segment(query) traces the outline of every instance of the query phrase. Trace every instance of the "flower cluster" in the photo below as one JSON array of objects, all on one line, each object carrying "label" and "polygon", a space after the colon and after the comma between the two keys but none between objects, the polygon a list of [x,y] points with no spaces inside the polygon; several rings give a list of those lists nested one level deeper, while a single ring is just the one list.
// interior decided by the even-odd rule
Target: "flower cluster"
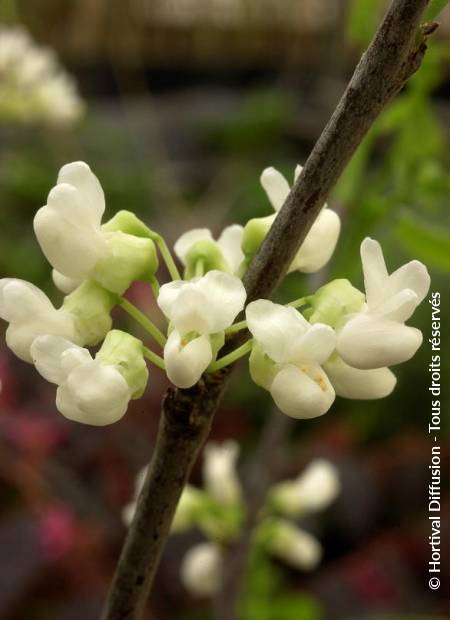
[{"label": "flower cluster", "polygon": [[[366,293],[357,290],[346,280],[335,280],[321,287],[316,293],[285,306],[261,298],[246,305],[246,321],[233,322],[245,308],[246,294],[242,279],[251,260],[270,229],[276,215],[250,220],[244,227],[235,224],[226,228],[216,242],[208,229],[196,229],[183,234],[175,244],[175,252],[185,269],[183,279],[163,238],[126,210],[104,223],[105,199],[101,184],[85,162],[76,162],[63,166],[44,206],[35,213],[34,228],[39,245],[52,267],[55,285],[66,295],[61,306],[56,309],[46,295],[30,283],[8,278],[0,281],[0,317],[9,322],[6,337],[7,344],[22,360],[33,363],[44,377],[58,386],[56,402],[60,412],[71,420],[98,425],[113,423],[124,415],[129,400],[143,394],[148,376],[143,357],[166,371],[168,377],[178,388],[187,389],[197,383],[205,372],[215,373],[250,351],[250,375],[257,384],[269,391],[280,410],[293,418],[314,418],[328,411],[337,395],[347,398],[368,399],[387,397],[397,382],[389,367],[410,359],[422,342],[422,332],[405,324],[427,293],[431,282],[425,266],[414,260],[389,275],[379,243],[367,237],[360,246]],[[339,216],[325,205],[291,264],[291,271],[314,272],[330,259],[339,237],[340,223]],[[122,296],[132,283],[139,280],[148,282],[168,323],[165,334],[147,317]],[[129,334],[112,329],[111,311],[117,304],[137,320],[163,351],[162,357]],[[275,210],[280,209],[290,190],[287,180],[272,167],[264,171],[260,180]],[[253,337],[237,349],[219,357],[227,335],[247,328]],[[160,286],[155,275],[159,265],[158,251],[166,265],[172,280]],[[85,348],[102,344],[95,357]]]},{"label": "flower cluster", "polygon": [[[206,539],[189,550],[182,560],[180,574],[183,584],[192,595],[198,597],[210,597],[215,595],[221,587],[223,561],[227,548],[240,534],[244,525],[245,515],[244,494],[237,474],[236,467],[239,451],[237,443],[230,440],[221,444],[209,443],[204,447],[203,474],[204,488],[200,489],[190,485],[186,486],[179,502],[172,526],[172,534],[179,534],[196,527],[200,529]],[[268,491],[266,502],[257,526],[253,533],[252,544],[261,551],[284,562],[294,568],[305,571],[312,570],[319,564],[322,554],[321,545],[313,535],[296,525],[295,520],[324,509],[335,500],[341,490],[338,472],[334,465],[322,459],[316,459],[294,480],[279,482]],[[146,468],[137,475],[134,500],[123,509],[124,522],[128,524],[134,515],[137,497],[142,487]]]},{"label": "flower cluster", "polygon": [[62,69],[53,51],[49,48],[37,46],[25,30],[18,27],[0,27],[0,118],[22,122],[44,121],[59,124],[69,124],[81,118],[84,107],[72,78]]}]

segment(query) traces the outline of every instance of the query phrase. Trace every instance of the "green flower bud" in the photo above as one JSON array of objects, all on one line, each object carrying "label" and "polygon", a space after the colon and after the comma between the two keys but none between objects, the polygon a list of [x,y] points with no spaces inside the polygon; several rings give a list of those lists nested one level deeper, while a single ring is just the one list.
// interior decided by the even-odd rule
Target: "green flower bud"
[{"label": "green flower bud", "polygon": [[120,295],[135,281],[142,280],[147,280],[154,275],[158,267],[158,261],[155,243],[150,238],[139,237],[118,231],[117,232],[105,233],[106,251],[95,266],[92,275],[104,288]]},{"label": "green flower bud", "polygon": [[244,228],[241,248],[248,261],[249,261],[257,252],[268,232],[277,214],[272,215],[260,218],[254,218],[248,221]]},{"label": "green flower bud", "polygon": [[211,240],[204,239],[196,242],[191,246],[186,254],[185,261],[186,265],[185,274],[185,279],[190,279],[196,276],[196,265],[201,261],[203,265],[204,274],[205,273],[212,270],[218,270],[228,272],[229,270],[228,264],[218,246],[216,242]]},{"label": "green flower bud", "polygon": [[249,359],[249,368],[251,377],[254,382],[265,389],[269,390],[279,369],[276,363],[271,360],[264,352],[259,344],[255,343],[253,346]]},{"label": "green flower bud", "polygon": [[106,365],[115,366],[124,378],[130,388],[131,398],[135,399],[139,398],[143,395],[148,379],[148,369],[143,354],[143,346],[142,342],[129,334],[118,330],[112,330],[107,335],[101,348],[97,354],[95,359]]},{"label": "green flower bud", "polygon": [[308,299],[309,303],[311,307],[304,312],[305,317],[312,323],[324,323],[334,327],[338,327],[343,318],[346,316],[360,311],[365,302],[365,295],[360,291],[351,285],[347,279],[337,279],[320,288],[317,292]]},{"label": "green flower bud", "polygon": [[65,298],[62,307],[66,311],[75,317],[76,325],[76,329],[80,335],[82,342],[88,346],[93,346],[102,340],[111,328],[112,322],[110,314],[112,309],[117,301],[117,296],[106,290],[93,280],[87,280],[81,284],[78,288]]}]

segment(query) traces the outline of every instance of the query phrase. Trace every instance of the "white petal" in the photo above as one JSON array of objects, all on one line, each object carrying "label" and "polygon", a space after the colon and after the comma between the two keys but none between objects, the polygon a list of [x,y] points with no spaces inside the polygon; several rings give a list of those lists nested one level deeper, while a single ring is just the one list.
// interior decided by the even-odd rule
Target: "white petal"
[{"label": "white petal", "polygon": [[416,293],[410,289],[403,289],[392,296],[387,298],[387,300],[377,306],[371,313],[374,316],[379,316],[399,322],[404,322],[410,318],[418,304],[418,297]]},{"label": "white petal", "polygon": [[324,368],[334,388],[337,395],[345,398],[352,399],[366,400],[383,398],[392,393],[397,381],[395,375],[386,367],[367,370],[363,370],[354,368],[345,363],[339,356],[334,356],[325,364]]},{"label": "white petal", "polygon": [[278,408],[288,416],[298,419],[307,419],[321,416],[328,411],[335,399],[335,392],[325,373],[319,366],[308,367],[304,371],[293,365],[287,365],[277,374],[272,384],[270,392]]},{"label": "white petal", "polygon": [[393,272],[389,277],[389,286],[392,295],[404,289],[409,289],[415,292],[417,296],[417,306],[421,303],[426,296],[429,290],[431,280],[428,271],[424,264],[416,260],[413,260]]},{"label": "white petal", "polygon": [[183,346],[181,338],[177,330],[173,330],[170,334],[164,349],[164,358],[167,375],[172,382],[179,388],[188,388],[195,384],[212,361],[212,351],[210,342],[207,336],[201,336],[192,340]]},{"label": "white petal", "polygon": [[301,173],[303,168],[302,166],[298,164],[295,169],[294,176],[294,182],[296,182]]},{"label": "white petal", "polygon": [[43,291],[31,283],[22,280],[10,278],[5,278],[0,280],[0,317],[8,322],[21,321],[32,319],[35,315],[44,313],[54,311],[53,305]]},{"label": "white petal", "polygon": [[236,273],[244,258],[244,254],[242,251],[241,247],[243,235],[243,226],[236,224],[226,227],[223,231],[218,240],[217,243],[229,266],[231,273]]},{"label": "white petal", "polygon": [[350,320],[338,334],[337,351],[346,363],[356,368],[365,369],[381,368],[401,363],[411,358],[420,346],[422,342],[422,334],[419,330],[388,319],[374,317],[367,314],[361,314]]},{"label": "white petal", "polygon": [[21,359],[31,363],[30,347],[37,336],[48,334],[57,335],[72,340],[77,339],[73,317],[64,311],[55,309],[45,294],[32,284],[20,280],[6,279],[0,281],[0,317],[11,321],[6,333],[6,342],[9,348]]},{"label": "white petal", "polygon": [[193,332],[200,334],[206,334],[218,331],[212,328],[214,318],[210,307],[211,301],[205,293],[201,291],[195,283],[188,283],[179,293],[176,304],[174,304],[171,313],[171,320],[174,326],[179,333],[184,335]]},{"label": "white petal", "polygon": [[57,270],[53,269],[52,272],[52,278],[55,285],[60,291],[67,295],[74,291],[81,283],[81,281],[69,278],[58,272]]},{"label": "white petal", "polygon": [[212,597],[219,591],[221,583],[222,561],[222,555],[219,547],[212,543],[206,542],[197,545],[191,548],[184,557],[181,566],[181,579],[185,587],[193,596],[200,597]]},{"label": "white petal", "polygon": [[86,278],[104,251],[104,241],[100,229],[94,229],[86,219],[84,211],[81,207],[80,197],[76,189],[69,185],[62,184],[55,187],[50,193],[48,199],[48,205],[38,211],[34,219],[34,227],[35,233],[42,250],[50,264],[61,273],[68,277],[79,280]]},{"label": "white petal", "polygon": [[340,232],[341,225],[339,215],[331,209],[324,208],[312,226],[294,259],[293,263],[290,267],[289,271],[298,270],[305,273],[313,273],[321,269],[330,259],[336,247]]},{"label": "white petal", "polygon": [[267,300],[261,299],[249,304],[246,309],[246,317],[249,330],[268,356],[276,362],[283,363],[291,361],[292,353],[299,341],[311,326],[298,311],[291,307],[286,307]]},{"label": "white petal", "polygon": [[48,381],[59,385],[65,381],[73,367],[68,368],[62,364],[62,358],[64,353],[71,349],[77,350],[81,356],[79,360],[79,364],[92,361],[89,351],[80,347],[65,339],[57,336],[44,335],[36,338],[31,345],[30,351],[33,362],[38,372]]},{"label": "white petal", "polygon": [[211,322],[211,333],[219,332],[225,329],[231,325],[238,314],[243,310],[246,298],[246,292],[243,284],[241,280],[235,276],[216,270],[210,271],[196,283],[197,288],[202,291],[208,301],[207,311]]},{"label": "white petal", "polygon": [[360,249],[364,278],[367,301],[369,308],[376,307],[385,297],[388,285],[388,274],[381,247],[379,242],[367,237],[362,241]]},{"label": "white petal", "polygon": [[335,348],[336,344],[336,334],[333,328],[327,325],[317,323],[308,327],[305,334],[300,338],[298,342],[292,350],[290,362],[300,363],[306,361],[314,361],[320,365],[328,359]]},{"label": "white petal", "polygon": [[239,501],[241,494],[241,486],[237,475],[236,464],[239,453],[239,445],[234,441],[230,440],[222,443],[221,445],[211,442],[205,445],[203,467],[203,476],[205,487],[210,496],[222,504],[229,504]]},{"label": "white petal", "polygon": [[177,303],[180,292],[189,284],[182,280],[175,280],[161,286],[157,300],[157,304],[168,319],[171,321],[173,309]]},{"label": "white petal", "polygon": [[281,520],[277,520],[274,525],[274,534],[272,538],[269,542],[269,548],[270,552],[295,568],[303,570],[313,570],[318,564],[322,556],[322,548],[320,544],[312,535],[305,531],[301,530],[288,521]]},{"label": "white petal", "polygon": [[67,381],[58,388],[57,393],[56,405],[59,411],[66,417],[74,421],[97,426],[102,426],[114,423],[123,417],[127,409],[130,396],[129,387],[122,375],[113,366],[105,366],[95,361],[77,366],[70,374]]},{"label": "white petal", "polygon": [[99,226],[105,209],[105,203],[104,192],[98,179],[85,162],[78,161],[64,165],[60,170],[57,179],[58,184],[64,183],[74,186],[78,191],[82,200],[89,209],[91,221]]},{"label": "white petal", "polygon": [[175,253],[180,260],[185,264],[187,254],[192,245],[198,241],[207,240],[213,241],[212,235],[209,229],[205,228],[199,229],[194,229],[187,232],[180,236],[174,246]]},{"label": "white petal", "polygon": [[339,493],[341,488],[338,470],[335,465],[324,459],[316,459],[311,463],[296,481],[296,489],[298,501],[304,512],[311,512],[321,510],[325,508],[335,500]]},{"label": "white petal", "polygon": [[275,211],[279,211],[286,199],[290,191],[290,187],[286,179],[279,171],[272,167],[268,167],[261,173],[260,181]]}]

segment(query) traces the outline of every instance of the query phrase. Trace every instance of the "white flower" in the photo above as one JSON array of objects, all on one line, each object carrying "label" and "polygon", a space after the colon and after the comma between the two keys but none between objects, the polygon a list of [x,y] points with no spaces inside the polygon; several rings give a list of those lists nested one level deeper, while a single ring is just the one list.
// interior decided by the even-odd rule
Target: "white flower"
[{"label": "white flower", "polygon": [[296,418],[313,418],[324,414],[331,406],[335,397],[335,392],[326,374],[321,366],[330,356],[335,346],[335,333],[331,327],[321,324],[310,325],[299,312],[292,308],[273,303],[267,300],[258,300],[247,305],[246,314],[248,328],[268,359],[250,357],[250,371],[254,381],[269,391],[278,407],[289,416]]},{"label": "white flower", "polygon": [[215,544],[209,542],[205,542],[197,545],[190,549],[186,554],[183,559],[181,567],[181,580],[188,591],[195,597],[212,597],[219,591],[221,583],[222,561],[222,554],[220,548]]},{"label": "white flower", "polygon": [[271,495],[275,507],[284,514],[291,517],[298,517],[306,513],[322,510],[334,501],[340,491],[340,482],[338,470],[333,464],[323,459],[315,459],[296,480],[282,482],[274,486]]},{"label": "white flower", "polygon": [[26,31],[17,27],[12,28],[0,27],[0,116],[23,122],[46,121],[61,124],[72,123],[80,118],[84,110],[84,105],[78,94],[74,80],[68,75],[60,65],[53,50],[36,45]]},{"label": "white flower", "polygon": [[[183,264],[187,267],[190,257],[190,253],[195,253],[196,246],[201,256],[203,251],[206,256],[206,263],[210,260],[213,265],[211,268],[219,269],[221,266],[224,271],[236,275],[244,257],[241,246],[243,231],[243,227],[236,224],[225,228],[217,240],[214,240],[210,230],[206,228],[200,229],[194,229],[183,234],[177,241],[174,246],[175,253]],[[199,242],[208,242],[205,244],[199,244]],[[195,260],[195,255],[190,258]]]},{"label": "white flower", "polygon": [[241,486],[237,475],[236,464],[239,453],[239,446],[236,441],[228,440],[219,445],[210,441],[204,448],[203,477],[206,489],[210,496],[222,504],[230,504],[238,502],[241,497]]},{"label": "white flower", "polygon": [[[336,247],[340,231],[340,217],[325,205],[312,226],[290,266],[289,271],[298,270],[305,273],[313,273],[322,268],[330,259]],[[261,183],[275,211],[279,211],[284,203],[290,191],[289,184],[283,175],[271,166],[263,171],[261,177]],[[295,172],[295,182],[302,170],[301,166],[297,166]]]},{"label": "white flower", "polygon": [[50,191],[46,205],[37,212],[33,222],[37,239],[46,258],[54,268],[54,281],[65,292],[85,280],[92,278],[110,291],[120,294],[134,281],[150,275],[157,266],[156,252],[153,241],[148,238],[139,237],[118,231],[111,232],[102,230],[101,222],[105,207],[104,193],[99,181],[86,163],[79,161],[62,166],[58,176],[57,185]]},{"label": "white flower", "polygon": [[395,387],[397,380],[395,376],[390,369],[386,367],[366,370],[354,368],[345,363],[339,355],[333,354],[323,366],[338,396],[350,399],[367,400],[383,398],[391,394]]},{"label": "white flower", "polygon": [[320,543],[309,533],[296,527],[290,522],[283,520],[276,520],[273,524],[273,534],[268,543],[268,548],[271,553],[295,568],[302,570],[312,570],[316,568],[320,561],[323,553]]},{"label": "white flower", "polygon": [[38,288],[32,284],[22,280],[6,278],[0,280],[0,317],[9,322],[6,334],[6,341],[8,346],[18,357],[27,362],[31,362],[30,348],[35,338],[40,335],[49,334],[62,337],[81,344],[81,338],[76,327],[76,322],[74,316],[63,309],[56,310],[46,295]]},{"label": "white flower", "polygon": [[367,305],[363,311],[349,317],[347,321],[338,334],[337,350],[344,361],[354,368],[365,369],[381,368],[401,363],[411,358],[420,346],[423,338],[420,330],[404,325],[427,294],[430,284],[430,278],[425,266],[418,261],[414,260],[404,265],[389,275],[385,263],[381,247],[377,241],[367,238],[361,243],[361,254],[367,301]]},{"label": "white flower", "polygon": [[190,281],[175,281],[162,286],[157,301],[159,306],[173,326],[164,350],[164,358],[168,377],[179,388],[188,388],[196,383],[213,359],[212,335],[221,332],[231,325],[238,313],[243,309],[246,297],[244,286],[237,277],[213,269],[201,278],[196,278]]},{"label": "white flower", "polygon": [[92,425],[101,426],[114,423],[123,417],[127,409],[129,401],[132,397],[129,385],[119,370],[119,366],[103,364],[100,360],[92,358],[88,350],[75,345],[64,338],[53,336],[40,336],[34,340],[31,349],[31,355],[36,368],[41,375],[50,382],[58,385],[56,400],[57,409],[68,419]]}]

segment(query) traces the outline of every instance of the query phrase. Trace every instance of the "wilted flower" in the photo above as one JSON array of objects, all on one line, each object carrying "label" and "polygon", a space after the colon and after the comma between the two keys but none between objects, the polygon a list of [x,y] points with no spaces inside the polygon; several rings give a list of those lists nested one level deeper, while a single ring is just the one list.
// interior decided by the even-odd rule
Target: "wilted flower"
[{"label": "wilted flower", "polygon": [[77,91],[75,82],[60,65],[53,50],[35,44],[24,29],[17,27],[12,28],[0,27],[0,117],[22,122],[44,121],[59,124],[70,124],[82,117],[84,106]]},{"label": "wilted flower", "polygon": [[323,459],[316,459],[294,480],[280,482],[273,487],[270,495],[272,504],[277,510],[290,517],[298,517],[304,514],[324,509],[335,500],[340,491],[339,473],[335,465]]},{"label": "wilted flower", "polygon": [[59,411],[69,419],[91,425],[101,426],[114,423],[124,416],[131,398],[140,398],[145,388],[148,373],[142,353],[142,343],[128,334],[116,330],[109,333],[94,360],[89,351],[57,336],[40,336],[35,339],[31,347],[31,356],[38,371],[47,380],[57,385],[56,405]]},{"label": "wilted flower", "polygon": [[194,229],[183,234],[175,244],[174,249],[176,254],[186,268],[186,280],[195,276],[195,267],[198,261],[202,261],[205,272],[212,270],[220,270],[233,274],[237,274],[244,257],[241,247],[243,227],[239,225],[231,225],[224,229],[216,242],[209,229]]},{"label": "wilted flower", "polygon": [[366,307],[354,315],[350,315],[338,333],[337,350],[339,354],[346,363],[354,368],[367,369],[381,368],[401,363],[411,358],[422,343],[422,333],[417,329],[404,324],[412,315],[416,308],[426,296],[430,285],[430,277],[425,266],[416,260],[407,263],[389,275],[385,263],[381,247],[377,241],[366,237],[361,245],[361,256],[364,275],[367,303]]},{"label": "wilted flower", "polygon": [[[322,268],[330,259],[336,246],[340,231],[340,217],[325,205],[312,226],[290,266],[289,271],[298,270],[305,273],[313,273]],[[255,218],[249,221],[244,229],[242,248],[248,260],[256,253],[274,221],[276,214],[262,218]],[[273,207],[276,212],[280,210],[290,191],[289,184],[283,175],[274,168],[266,168],[261,175],[261,183],[266,192]],[[297,180],[302,168],[297,166],[295,172],[295,180]]]},{"label": "wilted flower", "polygon": [[91,278],[98,282],[105,288],[115,293],[122,294],[134,280],[147,279],[156,271],[158,264],[154,242],[150,239],[125,233],[118,230],[111,232],[100,225],[105,208],[104,194],[101,185],[86,163],[82,162],[75,162],[63,166],[59,172],[57,185],[50,191],[46,205],[37,212],[34,221],[34,228],[39,244],[46,257],[55,270],[54,277],[55,283],[61,286],[64,291],[85,280]]},{"label": "wilted flower", "polygon": [[212,597],[219,591],[221,583],[222,559],[222,553],[219,546],[213,543],[208,542],[204,542],[193,547],[187,552],[183,559],[181,567],[181,578],[184,585],[191,594],[196,597]]},{"label": "wilted flower", "polygon": [[335,332],[330,326],[319,324],[312,325],[294,308],[275,304],[267,300],[259,300],[248,304],[246,314],[248,327],[256,342],[250,358],[250,371],[254,382],[269,390],[278,407],[289,416],[296,418],[313,418],[324,414],[331,406],[335,397],[335,392],[326,374],[321,366],[328,359],[335,347]]},{"label": "wilted flower", "polygon": [[220,333],[231,325],[238,313],[243,309],[246,297],[245,289],[239,278],[214,269],[201,278],[196,278],[190,281],[173,281],[162,286],[157,300],[160,308],[171,322],[173,327],[164,349],[164,359],[168,377],[179,388],[188,388],[195,384],[212,361],[215,354],[212,336]]}]

